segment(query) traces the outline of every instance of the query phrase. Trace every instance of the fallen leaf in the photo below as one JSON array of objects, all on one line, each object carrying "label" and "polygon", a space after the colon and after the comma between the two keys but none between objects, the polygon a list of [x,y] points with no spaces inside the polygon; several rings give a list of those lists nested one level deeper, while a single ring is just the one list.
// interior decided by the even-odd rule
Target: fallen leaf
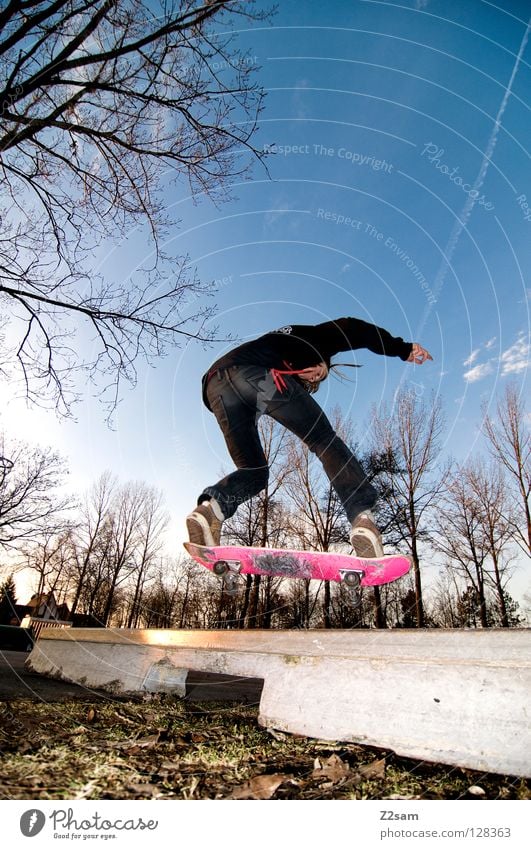
[{"label": "fallen leaf", "polygon": [[184,798],[189,799],[193,798],[196,791],[200,783],[200,779],[196,776],[193,776],[191,783],[189,788],[183,790],[183,794]]},{"label": "fallen leaf", "polygon": [[271,728],[267,728],[266,730],[268,734],[272,736],[275,740],[281,741],[285,741],[287,739],[287,735],[285,733],[276,731],[276,730]]},{"label": "fallen leaf", "polygon": [[161,795],[160,787],[157,786],[150,783],[131,783],[127,785],[127,789],[135,794],[146,796],[150,798],[157,797]]},{"label": "fallen leaf", "polygon": [[250,779],[234,789],[228,798],[235,799],[243,799],[266,800],[271,798],[282,783],[291,777],[283,774],[274,774],[272,775],[261,775]]},{"label": "fallen leaf", "polygon": [[317,779],[326,779],[334,784],[345,779],[350,771],[349,765],[344,762],[337,755],[333,754],[329,758],[322,762],[316,759],[314,763],[314,769],[312,773],[312,778]]},{"label": "fallen leaf", "polygon": [[380,779],[385,777],[385,771],[386,763],[385,758],[376,760],[369,764],[360,766],[357,771],[359,776],[366,779]]},{"label": "fallen leaf", "polygon": [[391,794],[382,798],[386,800],[420,800],[422,797],[419,795],[409,795],[395,794]]},{"label": "fallen leaf", "polygon": [[159,733],[150,735],[140,739],[135,740],[133,745],[136,747],[145,748],[151,748],[159,742],[160,734]]},{"label": "fallen leaf", "polygon": [[174,761],[170,761],[164,760],[160,765],[159,769],[165,771],[176,772],[181,769],[182,765],[178,760]]},{"label": "fallen leaf", "polygon": [[93,721],[95,717],[95,710],[92,708],[90,708],[87,713],[86,720],[89,723],[93,722]]},{"label": "fallen leaf", "polygon": [[132,719],[128,716],[121,712],[116,711],[116,715],[117,719],[122,723],[124,722],[131,725],[136,725],[137,723]]},{"label": "fallen leaf", "polygon": [[58,739],[61,739],[61,737],[72,736],[82,735],[87,733],[87,729],[84,725],[80,725],[63,734],[57,735]]},{"label": "fallen leaf", "polygon": [[124,742],[119,742],[115,744],[116,747],[124,749],[127,754],[131,755],[136,754],[141,750],[154,748],[159,742],[160,735],[158,733],[147,737]]},{"label": "fallen leaf", "polygon": [[478,797],[486,796],[485,791],[482,787],[476,785],[472,785],[472,786],[468,788],[468,793],[473,796]]},{"label": "fallen leaf", "polygon": [[96,781],[90,781],[84,785],[74,794],[73,798],[77,800],[83,799],[87,799],[92,797],[95,791],[99,789]]},{"label": "fallen leaf", "polygon": [[202,743],[207,742],[209,738],[206,734],[198,732],[192,732],[190,736],[191,736],[191,742],[196,744],[198,743]]}]

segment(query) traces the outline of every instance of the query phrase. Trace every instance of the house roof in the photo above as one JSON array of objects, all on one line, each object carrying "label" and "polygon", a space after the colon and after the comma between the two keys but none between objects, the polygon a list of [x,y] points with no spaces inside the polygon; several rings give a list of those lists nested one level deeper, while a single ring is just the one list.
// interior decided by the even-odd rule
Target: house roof
[{"label": "house roof", "polygon": [[43,604],[50,604],[53,600],[53,603],[57,606],[53,592],[43,594],[33,594],[30,600],[26,606],[32,608],[41,606]]}]

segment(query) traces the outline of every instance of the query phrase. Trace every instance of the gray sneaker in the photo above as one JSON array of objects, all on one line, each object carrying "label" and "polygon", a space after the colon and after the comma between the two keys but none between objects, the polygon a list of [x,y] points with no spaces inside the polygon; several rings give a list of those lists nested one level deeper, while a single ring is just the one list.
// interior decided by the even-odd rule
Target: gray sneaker
[{"label": "gray sneaker", "polygon": [[221,530],[222,522],[218,517],[211,503],[212,502],[205,502],[198,506],[190,513],[186,519],[186,523],[190,542],[199,545],[213,547],[220,545]]},{"label": "gray sneaker", "polygon": [[353,522],[350,540],[356,556],[363,558],[378,558],[384,556],[382,542],[380,533],[373,520],[373,515],[369,511],[365,511],[357,516]]}]

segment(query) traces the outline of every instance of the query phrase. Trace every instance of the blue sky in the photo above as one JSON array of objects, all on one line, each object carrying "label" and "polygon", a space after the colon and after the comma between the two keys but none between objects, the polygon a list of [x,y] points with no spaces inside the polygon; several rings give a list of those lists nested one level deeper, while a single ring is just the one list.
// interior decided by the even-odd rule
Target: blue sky
[{"label": "blue sky", "polygon": [[[275,18],[238,34],[268,93],[256,142],[271,152],[267,171],[257,164],[251,179],[234,186],[234,200],[217,207],[203,198],[190,198],[185,185],[167,187],[166,204],[182,220],[166,244],[177,254],[188,253],[202,278],[218,281],[216,325],[243,340],[288,323],[314,323],[345,315],[359,316],[430,349],[435,361],[419,369],[363,351],[344,357],[363,364],[353,384],[328,381],[317,397],[327,410],[338,403],[353,420],[361,443],[365,439],[370,404],[392,399],[397,388],[409,381],[420,395],[441,391],[447,418],[446,451],[461,459],[481,447],[477,436],[482,403],[493,404],[496,394],[511,377],[525,395],[529,354],[531,191],[528,140],[531,136],[531,45],[527,40],[530,3],[441,0],[301,2],[283,0]],[[142,369],[135,391],[126,391],[110,431],[96,402],[87,397],[77,410],[77,422],[58,423],[53,413],[25,411],[15,402],[4,405],[4,426],[16,426],[19,435],[56,445],[69,458],[73,486],[86,487],[106,468],[124,480],[141,479],[163,490],[172,516],[171,538],[176,554],[185,536],[184,518],[203,486],[214,481],[229,461],[213,418],[200,403],[200,376],[227,345],[205,349],[195,342],[173,352],[152,369]],[[126,279],[143,250],[137,233],[102,260],[101,269],[112,278]]]}]

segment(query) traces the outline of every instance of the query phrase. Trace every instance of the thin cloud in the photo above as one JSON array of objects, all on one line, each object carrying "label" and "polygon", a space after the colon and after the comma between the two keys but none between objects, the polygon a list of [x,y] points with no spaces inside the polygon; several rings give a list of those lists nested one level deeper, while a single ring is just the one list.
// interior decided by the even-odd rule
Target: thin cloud
[{"label": "thin cloud", "polygon": [[[495,367],[499,367],[501,376],[513,375],[525,371],[530,364],[531,345],[524,333],[520,333],[515,343],[503,352],[499,358],[493,356],[484,363],[480,363],[464,372],[463,379],[468,383],[478,382],[493,373]],[[481,349],[475,349],[464,362],[464,366],[472,366],[479,356]],[[482,347],[487,350],[492,349],[497,338],[493,337]]]},{"label": "thin cloud", "polygon": [[531,346],[523,334],[520,335],[515,344],[501,354],[502,376],[519,373],[523,371],[529,366]]},{"label": "thin cloud", "polygon": [[473,383],[483,379],[489,375],[493,372],[493,367],[490,361],[486,363],[479,364],[473,368],[466,372],[465,372],[463,376],[465,381],[469,383]]},{"label": "thin cloud", "polygon": [[480,353],[480,348],[473,350],[470,355],[463,363],[463,365],[467,367],[472,365],[475,361]]}]

